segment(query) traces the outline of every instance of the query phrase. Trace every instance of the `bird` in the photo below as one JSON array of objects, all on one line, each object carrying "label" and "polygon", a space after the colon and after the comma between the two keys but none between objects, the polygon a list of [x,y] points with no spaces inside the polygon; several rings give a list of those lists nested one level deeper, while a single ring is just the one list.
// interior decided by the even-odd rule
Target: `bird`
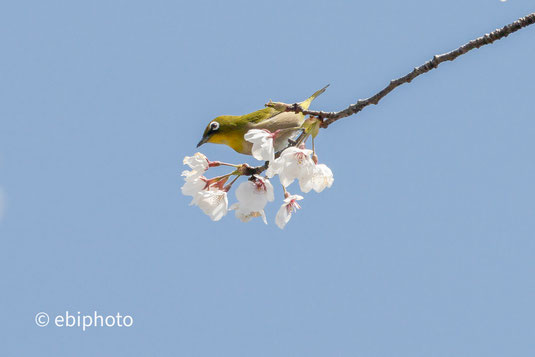
[{"label": "bird", "polygon": [[[206,143],[224,144],[230,147],[240,154],[251,155],[252,144],[244,139],[244,135],[251,129],[263,129],[273,133],[278,130],[277,134],[274,139],[274,147],[276,152],[284,149],[288,144],[288,140],[298,133],[305,119],[303,113],[288,112],[283,108],[268,107],[241,116],[231,115],[227,115],[219,116],[212,120],[205,128],[202,138],[196,147],[199,147]],[[329,85],[317,91],[311,96],[298,104],[303,110],[307,110],[314,99],[324,92]]]}]

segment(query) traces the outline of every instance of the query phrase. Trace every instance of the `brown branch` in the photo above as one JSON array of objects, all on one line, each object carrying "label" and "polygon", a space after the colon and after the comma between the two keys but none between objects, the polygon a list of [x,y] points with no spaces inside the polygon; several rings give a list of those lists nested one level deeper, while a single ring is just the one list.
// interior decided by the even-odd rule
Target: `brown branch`
[{"label": "brown branch", "polygon": [[255,167],[252,167],[247,164],[243,164],[240,169],[241,171],[241,175],[249,176],[256,175],[260,175],[263,171],[267,170],[269,163],[267,160],[264,165],[259,166]]},{"label": "brown branch", "polygon": [[[372,96],[366,99],[361,99],[347,108],[337,112],[331,112],[304,110],[297,103],[291,104],[275,103],[278,105],[282,105],[286,107],[286,111],[293,111],[297,113],[301,113],[323,119],[322,127],[325,128],[339,119],[353,115],[359,112],[364,108],[372,104],[376,105],[380,100],[399,86],[405,83],[409,83],[415,78],[437,67],[441,62],[452,61],[461,55],[466,53],[472,50],[492,43],[497,40],[501,39],[525,27],[535,23],[535,13],[532,13],[512,23],[483,36],[475,39],[450,52],[435,56],[430,60],[422,65],[414,68],[411,72],[404,76],[391,81],[384,89]],[[269,102],[266,106],[273,106]]]}]

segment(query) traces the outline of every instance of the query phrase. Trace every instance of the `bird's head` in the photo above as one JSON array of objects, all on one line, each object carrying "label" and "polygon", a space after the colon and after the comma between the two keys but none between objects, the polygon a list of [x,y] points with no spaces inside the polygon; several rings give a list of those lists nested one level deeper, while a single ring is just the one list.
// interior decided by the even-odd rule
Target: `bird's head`
[{"label": "bird's head", "polygon": [[204,131],[203,136],[197,146],[198,147],[205,143],[210,143],[225,144],[229,145],[231,140],[233,140],[236,135],[241,135],[243,141],[243,134],[240,129],[244,126],[239,116],[221,116],[212,120],[206,127]]}]

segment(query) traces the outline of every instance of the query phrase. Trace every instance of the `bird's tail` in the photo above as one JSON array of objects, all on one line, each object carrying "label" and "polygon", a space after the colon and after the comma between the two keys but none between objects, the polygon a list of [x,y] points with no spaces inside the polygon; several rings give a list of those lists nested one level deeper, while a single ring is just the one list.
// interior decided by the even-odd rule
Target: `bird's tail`
[{"label": "bird's tail", "polygon": [[315,92],[314,94],[304,101],[298,104],[305,110],[307,110],[313,100],[324,92],[329,85],[329,84],[327,85],[321,89]]}]

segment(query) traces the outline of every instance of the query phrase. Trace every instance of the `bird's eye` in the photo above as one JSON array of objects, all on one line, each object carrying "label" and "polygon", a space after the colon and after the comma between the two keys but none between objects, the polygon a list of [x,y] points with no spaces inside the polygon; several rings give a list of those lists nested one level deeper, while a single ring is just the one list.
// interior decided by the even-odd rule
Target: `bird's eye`
[{"label": "bird's eye", "polygon": [[212,131],[215,131],[219,129],[219,123],[214,121],[215,122],[211,122],[210,127]]}]

